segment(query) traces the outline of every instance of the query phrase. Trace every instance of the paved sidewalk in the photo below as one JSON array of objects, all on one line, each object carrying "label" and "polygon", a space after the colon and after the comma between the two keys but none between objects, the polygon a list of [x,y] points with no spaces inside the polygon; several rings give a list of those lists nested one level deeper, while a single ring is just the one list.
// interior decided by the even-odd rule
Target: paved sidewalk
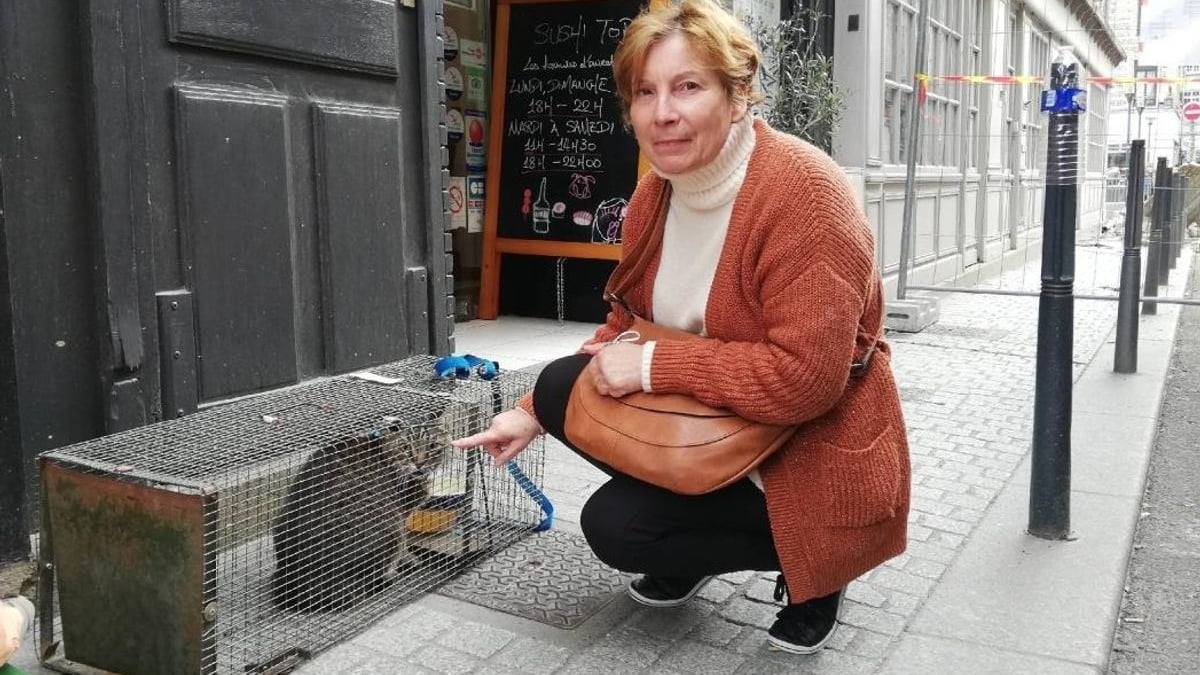
[{"label": "paved sidewalk", "polygon": [[[1077,301],[1075,311],[1072,526],[1076,540],[1050,543],[1026,535],[1037,312],[1037,298],[944,294],[940,322],[920,334],[889,334],[911,442],[914,475],[909,551],[850,585],[839,631],[831,647],[810,658],[767,651],[764,636],[779,606],[770,599],[774,575],[745,573],[721,576],[685,607],[669,610],[643,609],[622,595],[574,631],[561,630],[437,595],[428,595],[299,670],[304,674],[445,673],[960,673],[1097,673],[1106,667],[1178,312],[1177,306],[1160,305],[1158,316],[1142,317],[1139,374],[1122,376],[1111,374],[1116,302]],[[457,326],[457,350],[494,358],[510,369],[532,365],[573,351],[592,327],[510,317],[494,322],[473,322]],[[559,512],[555,527],[577,531],[579,510],[604,476],[564,448],[552,443],[547,450],[545,488]],[[1079,278],[1118,279],[1119,247],[1080,257]],[[1006,279],[1005,288],[1038,283],[1037,261],[1032,259]],[[1187,252],[1164,295],[1179,295],[1191,258]]]},{"label": "paved sidewalk", "polygon": [[[841,629],[831,647],[813,657],[796,657],[767,651],[764,636],[779,606],[770,600],[773,576],[748,573],[722,576],[689,605],[675,610],[650,610],[621,597],[574,631],[563,631],[438,596],[428,596],[348,644],[331,651],[301,672],[386,673],[400,672],[563,673],[873,673],[984,672],[1095,673],[1106,664],[1178,309],[1160,304],[1158,316],[1141,319],[1140,374],[1121,376],[1111,374],[1116,302],[1077,301],[1075,343],[1073,542],[1046,542],[1025,535],[1036,340],[1037,298],[949,294],[943,296],[940,323],[920,334],[890,334],[911,442],[914,478],[909,550],[850,586]],[[486,355],[518,368],[571,352],[591,327],[522,318],[458,326],[458,351]],[[555,526],[577,530],[579,509],[603,476],[562,447],[548,448],[546,487],[561,515]],[[1079,278],[1118,279],[1119,247],[1080,257]],[[1037,261],[1032,260],[1006,278],[1004,288],[1038,282]],[[1182,280],[1186,259],[1172,278]]]}]

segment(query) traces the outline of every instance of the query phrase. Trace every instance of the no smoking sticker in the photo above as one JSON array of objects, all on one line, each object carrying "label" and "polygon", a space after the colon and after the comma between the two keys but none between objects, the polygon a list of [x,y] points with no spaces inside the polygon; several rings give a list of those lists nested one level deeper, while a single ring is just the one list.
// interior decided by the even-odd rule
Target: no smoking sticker
[{"label": "no smoking sticker", "polygon": [[465,177],[457,176],[452,176],[448,190],[448,208],[450,215],[452,229],[460,229],[467,227],[466,214]]}]

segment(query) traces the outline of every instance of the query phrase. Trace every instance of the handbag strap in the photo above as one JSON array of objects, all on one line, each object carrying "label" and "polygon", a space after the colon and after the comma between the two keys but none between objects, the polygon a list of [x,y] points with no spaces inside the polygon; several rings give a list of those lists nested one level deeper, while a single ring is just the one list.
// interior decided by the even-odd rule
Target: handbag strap
[{"label": "handbag strap", "polygon": [[865,375],[869,367],[880,336],[876,336],[871,342],[861,358],[851,362],[850,369],[850,378],[859,378]]},{"label": "handbag strap", "polygon": [[669,209],[671,186],[670,181],[663,181],[664,185],[656,199],[651,216],[650,227],[621,259],[609,278],[604,291],[603,298],[606,302],[616,302],[632,315],[637,315],[626,301],[624,296],[638,280],[644,278],[645,272],[663,240],[666,216]]}]

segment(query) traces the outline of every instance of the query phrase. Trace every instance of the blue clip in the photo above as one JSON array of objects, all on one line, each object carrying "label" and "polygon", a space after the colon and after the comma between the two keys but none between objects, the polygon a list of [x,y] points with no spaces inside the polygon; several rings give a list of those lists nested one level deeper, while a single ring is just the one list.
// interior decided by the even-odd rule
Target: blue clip
[{"label": "blue clip", "polygon": [[1086,110],[1087,93],[1080,88],[1067,88],[1046,90],[1042,92],[1041,105],[1041,112],[1058,113],[1078,113]]},{"label": "blue clip", "polygon": [[493,380],[499,373],[499,364],[495,361],[481,358],[468,354],[463,357],[473,369],[480,379],[487,380]]},{"label": "blue clip", "polygon": [[484,380],[493,380],[499,373],[499,366],[498,362],[467,354],[465,355],[453,355],[439,359],[434,365],[436,376],[440,379],[469,379],[474,374]]}]

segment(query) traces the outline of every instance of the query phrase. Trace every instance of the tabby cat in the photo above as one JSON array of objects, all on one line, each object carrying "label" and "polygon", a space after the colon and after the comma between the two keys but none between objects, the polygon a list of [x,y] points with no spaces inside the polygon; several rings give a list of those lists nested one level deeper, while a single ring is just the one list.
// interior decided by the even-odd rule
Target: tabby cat
[{"label": "tabby cat", "polygon": [[382,429],[362,438],[339,442],[314,452],[297,473],[272,529],[276,562],[272,588],[274,602],[282,608],[299,611],[328,611],[345,609],[388,586],[416,561],[408,550],[406,519],[426,498],[425,478],[441,461],[449,440],[438,424]]}]

